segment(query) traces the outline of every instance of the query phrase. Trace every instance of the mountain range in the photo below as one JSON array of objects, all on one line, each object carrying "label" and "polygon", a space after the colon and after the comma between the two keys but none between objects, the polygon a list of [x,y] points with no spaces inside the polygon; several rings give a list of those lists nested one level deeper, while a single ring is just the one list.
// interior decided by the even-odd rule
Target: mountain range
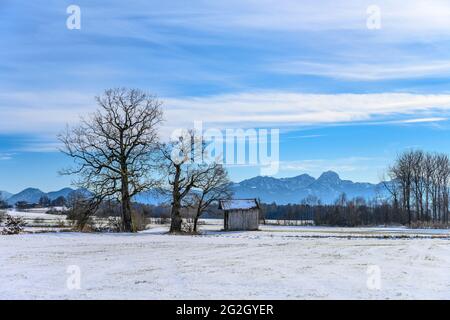
[{"label": "mountain range", "polygon": [[2,199],[6,200],[9,205],[13,205],[19,201],[24,201],[30,203],[38,203],[40,198],[43,196],[47,196],[50,200],[54,200],[61,196],[67,198],[70,194],[76,190],[69,188],[64,188],[60,190],[46,193],[36,188],[27,188],[22,191],[16,194],[12,194],[4,191],[0,191],[2,195]]},{"label": "mountain range", "polygon": [[[336,172],[328,171],[321,174],[317,179],[307,174],[286,178],[277,178],[265,176],[259,176],[244,180],[238,183],[231,183],[231,187],[235,198],[258,198],[265,203],[270,203],[274,202],[278,204],[299,203],[308,196],[315,196],[325,204],[333,203],[344,192],[349,199],[356,197],[361,197],[367,200],[375,198],[379,193],[383,194],[383,187],[382,183],[377,184],[354,182],[347,180],[342,180]],[[66,188],[56,191],[46,193],[36,188],[28,188],[14,195],[5,191],[0,191],[2,198],[12,205],[19,201],[25,201],[31,203],[37,203],[42,196],[46,195],[51,201],[61,196],[68,197],[69,193],[76,191],[70,188]],[[148,204],[156,204],[162,201],[163,197],[157,197],[151,193],[144,193],[135,197],[136,201]]]},{"label": "mountain range", "polygon": [[258,198],[265,203],[270,203],[274,202],[278,204],[299,203],[308,196],[314,196],[321,200],[322,203],[327,204],[333,203],[342,193],[345,193],[348,199],[356,197],[361,197],[367,200],[375,198],[379,192],[383,193],[383,187],[382,183],[377,184],[354,182],[347,180],[342,180],[336,172],[328,171],[321,174],[317,179],[307,174],[286,178],[276,178],[264,176],[259,176],[236,183],[232,183],[232,189],[236,198]]}]

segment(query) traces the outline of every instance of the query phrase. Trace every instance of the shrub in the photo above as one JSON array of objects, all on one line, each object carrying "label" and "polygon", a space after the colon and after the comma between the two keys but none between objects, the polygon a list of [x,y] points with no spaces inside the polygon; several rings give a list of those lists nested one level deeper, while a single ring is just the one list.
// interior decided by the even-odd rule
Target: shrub
[{"label": "shrub", "polygon": [[15,217],[8,215],[7,214],[6,219],[5,226],[2,232],[2,234],[11,235],[18,234],[22,232],[24,228],[25,224],[24,220],[20,217]]},{"label": "shrub", "polygon": [[185,219],[187,220],[183,220],[182,225],[182,232],[188,234],[193,234],[197,232],[194,232],[194,224],[192,220],[193,219]]},{"label": "shrub", "polygon": [[75,230],[83,232],[91,232],[95,230],[95,222],[92,218],[93,213],[90,209],[88,203],[80,202],[69,210],[68,209],[66,218],[68,222],[72,225]]},{"label": "shrub", "polygon": [[121,220],[115,217],[109,217],[107,221],[107,231],[110,232],[120,232],[121,228]]}]

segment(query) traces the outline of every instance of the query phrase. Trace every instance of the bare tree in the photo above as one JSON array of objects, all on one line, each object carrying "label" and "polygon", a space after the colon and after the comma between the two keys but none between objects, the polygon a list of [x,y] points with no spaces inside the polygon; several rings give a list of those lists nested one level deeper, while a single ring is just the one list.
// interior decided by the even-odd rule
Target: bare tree
[{"label": "bare tree", "polygon": [[217,202],[221,199],[231,198],[232,194],[230,187],[230,182],[228,178],[228,174],[221,164],[214,162],[201,168],[202,174],[195,185],[196,189],[192,194],[194,205],[196,211],[194,219],[194,224],[193,231],[197,233],[198,221],[201,216],[208,208],[211,204]]},{"label": "bare tree", "polygon": [[[392,198],[394,214],[398,214],[400,210],[399,205],[399,200],[401,191],[401,187],[400,184],[395,175],[395,170],[391,167],[388,172],[388,173],[390,180],[389,182],[385,177],[383,177],[382,182],[382,184],[385,190],[387,190],[391,197]],[[386,214],[385,219],[386,223],[388,221],[388,217],[387,216],[388,212],[386,209],[385,214]]]},{"label": "bare tree", "polygon": [[199,174],[197,170],[191,154],[195,144],[194,138],[194,134],[191,130],[188,134],[180,135],[177,140],[166,143],[160,145],[160,149],[161,157],[160,162],[162,171],[167,179],[167,183],[166,190],[171,194],[171,220],[170,233],[177,233],[182,231],[182,222],[181,211],[184,201],[189,193],[195,185],[198,179]]},{"label": "bare tree", "polygon": [[[219,164],[211,159],[206,159],[205,156],[206,145],[201,137],[197,135],[192,130],[188,130],[179,136],[176,140],[169,143],[161,144],[160,148],[162,157],[160,162],[167,179],[167,189],[170,193],[171,197],[171,223],[170,232],[177,233],[182,231],[182,220],[181,211],[182,207],[187,207],[192,206],[192,201],[195,197],[198,201],[196,205],[197,210],[196,219],[200,216],[207,206],[222,194],[226,196],[227,173]],[[201,193],[195,195],[195,189]]]},{"label": "bare tree", "polygon": [[121,88],[106,90],[102,96],[95,98],[100,108],[87,118],[82,118],[79,126],[67,130],[64,134],[58,135],[64,146],[61,151],[74,159],[75,167],[63,170],[62,174],[75,174],[80,177],[75,184],[90,191],[98,201],[110,198],[115,198],[121,203],[122,211],[122,231],[132,232],[131,201],[132,197],[140,193],[156,186],[157,182],[151,175],[153,167],[151,158],[154,153],[158,139],[157,132],[158,125],[162,122],[161,102],[154,97],[138,89],[130,89]]},{"label": "bare tree", "polygon": [[424,211],[423,200],[423,196],[425,191],[425,187],[424,180],[425,182],[424,171],[425,164],[424,164],[425,156],[424,151],[418,150],[411,153],[413,163],[411,167],[412,173],[412,179],[414,194],[415,211],[418,219],[421,220],[423,219]]},{"label": "bare tree", "polygon": [[436,167],[435,180],[437,184],[437,206],[436,204],[437,211],[437,215],[440,222],[444,223],[448,223],[448,207],[449,203],[448,200],[449,190],[448,190],[450,171],[450,161],[447,155],[443,154],[436,155]]},{"label": "bare tree", "polygon": [[430,211],[429,213],[432,188],[433,174],[435,170],[435,166],[434,155],[429,153],[427,153],[424,160],[423,167],[423,173],[425,189],[425,215],[429,220],[430,216]]},{"label": "bare tree", "polygon": [[[411,224],[412,220],[420,222],[426,222],[430,221],[448,224],[449,202],[450,164],[450,160],[448,156],[444,154],[425,153],[419,150],[415,151],[411,150],[403,153],[397,157],[396,161],[389,171],[390,182],[385,183],[385,187],[393,196],[396,202],[398,192],[402,203],[401,210],[407,213],[408,219],[408,223]],[[398,186],[394,190],[392,186]]]},{"label": "bare tree", "polygon": [[408,216],[408,224],[410,225],[412,220],[411,199],[411,192],[413,180],[413,175],[412,170],[414,163],[414,158],[412,152],[405,152],[397,157],[395,165],[390,168],[390,175],[396,179],[401,186],[402,196],[402,210],[406,211]]}]

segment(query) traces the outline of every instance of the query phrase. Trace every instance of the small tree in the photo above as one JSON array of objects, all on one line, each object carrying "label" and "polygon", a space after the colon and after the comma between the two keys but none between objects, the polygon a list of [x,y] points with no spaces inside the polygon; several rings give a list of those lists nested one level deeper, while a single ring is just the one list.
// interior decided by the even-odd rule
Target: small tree
[{"label": "small tree", "polygon": [[48,196],[44,195],[45,196],[41,196],[38,203],[40,207],[46,207],[50,206],[51,201],[50,200]]},{"label": "small tree", "polygon": [[67,204],[69,209],[67,212],[67,219],[72,221],[76,230],[83,231],[93,228],[92,221],[91,217],[98,209],[101,203],[101,199],[94,196],[89,196],[86,192],[80,191],[75,191],[70,194],[68,198]]},{"label": "small tree", "polygon": [[60,196],[55,199],[51,201],[51,206],[54,207],[61,207],[66,206],[67,201],[65,197],[64,196]]}]

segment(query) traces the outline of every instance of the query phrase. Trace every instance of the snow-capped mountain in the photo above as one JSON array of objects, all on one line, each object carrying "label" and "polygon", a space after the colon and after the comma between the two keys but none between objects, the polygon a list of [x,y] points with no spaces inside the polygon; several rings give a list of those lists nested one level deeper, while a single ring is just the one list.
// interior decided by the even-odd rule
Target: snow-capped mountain
[{"label": "snow-capped mountain", "polygon": [[344,192],[348,198],[362,197],[368,200],[376,197],[379,192],[384,192],[381,184],[362,183],[354,182],[347,180],[341,180],[338,174],[332,171],[328,171],[323,173],[320,177],[316,179],[306,174],[301,175],[294,177],[276,179],[278,178],[260,176],[242,181],[241,183],[232,183],[232,189],[236,198],[258,198],[263,202],[267,203],[276,202],[277,204],[298,203],[310,195],[317,197],[323,203],[332,203]]}]

